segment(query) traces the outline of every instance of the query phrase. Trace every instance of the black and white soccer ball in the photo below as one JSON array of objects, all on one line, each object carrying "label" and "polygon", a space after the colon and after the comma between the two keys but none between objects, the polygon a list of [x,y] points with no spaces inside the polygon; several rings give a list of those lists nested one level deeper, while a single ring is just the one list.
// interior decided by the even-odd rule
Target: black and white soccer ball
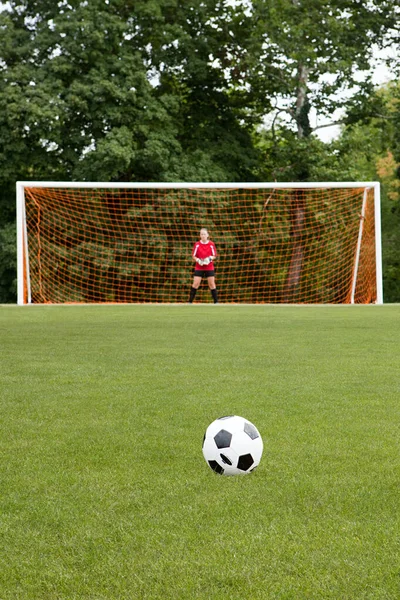
[{"label": "black and white soccer ball", "polygon": [[218,474],[230,476],[233,475],[243,475],[252,472],[259,464],[262,456],[263,448],[263,443],[259,432],[255,426],[249,421],[239,416],[226,416],[213,421],[208,427],[204,436],[203,445],[203,454],[206,461],[212,470]]}]

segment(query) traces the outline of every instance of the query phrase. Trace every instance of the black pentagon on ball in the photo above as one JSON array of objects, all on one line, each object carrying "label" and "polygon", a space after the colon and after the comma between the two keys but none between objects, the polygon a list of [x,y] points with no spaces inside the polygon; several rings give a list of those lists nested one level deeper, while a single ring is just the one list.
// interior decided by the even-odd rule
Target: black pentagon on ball
[{"label": "black pentagon on ball", "polygon": [[241,470],[246,471],[253,465],[254,461],[253,456],[252,458],[251,454],[247,454],[239,457],[237,468]]},{"label": "black pentagon on ball", "polygon": [[227,431],[223,429],[219,431],[219,433],[214,436],[214,440],[216,445],[218,449],[224,448],[228,448],[230,445],[232,437],[232,434]]},{"label": "black pentagon on ball", "polygon": [[250,423],[246,422],[244,426],[244,432],[253,440],[259,437],[259,434],[256,428]]},{"label": "black pentagon on ball", "polygon": [[221,475],[224,473],[224,469],[215,461],[213,460],[209,460],[208,463],[212,470],[216,473]]}]

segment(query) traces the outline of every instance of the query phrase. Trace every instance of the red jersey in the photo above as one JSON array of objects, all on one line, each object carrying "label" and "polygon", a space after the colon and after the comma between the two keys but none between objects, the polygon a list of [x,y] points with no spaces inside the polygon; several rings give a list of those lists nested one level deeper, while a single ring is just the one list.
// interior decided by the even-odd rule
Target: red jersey
[{"label": "red jersey", "polygon": [[[193,250],[193,258],[198,258],[203,260],[209,257],[216,257],[217,255],[215,244],[211,241],[205,242],[199,241],[195,243]],[[200,265],[196,262],[195,266],[195,270],[209,271],[214,270],[214,264],[215,263],[211,262],[207,265]]]}]

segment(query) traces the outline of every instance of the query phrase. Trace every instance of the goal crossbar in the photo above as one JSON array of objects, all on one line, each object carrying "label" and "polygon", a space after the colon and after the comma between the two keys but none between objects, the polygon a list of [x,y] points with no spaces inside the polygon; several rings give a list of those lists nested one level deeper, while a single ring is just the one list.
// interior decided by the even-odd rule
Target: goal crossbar
[{"label": "goal crossbar", "polygon": [[341,188],[376,188],[380,186],[379,182],[306,182],[302,183],[296,182],[242,182],[238,183],[226,182],[184,182],[180,183],[168,182],[82,182],[26,181],[19,181],[16,183],[17,187],[77,188],[82,189],[95,188],[136,189],[193,189],[193,188],[206,189],[286,189]]}]

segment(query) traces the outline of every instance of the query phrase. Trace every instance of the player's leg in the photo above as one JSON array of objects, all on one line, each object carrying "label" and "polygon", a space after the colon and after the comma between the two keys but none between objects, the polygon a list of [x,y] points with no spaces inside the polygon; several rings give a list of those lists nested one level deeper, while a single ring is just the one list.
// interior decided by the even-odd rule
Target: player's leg
[{"label": "player's leg", "polygon": [[211,292],[211,294],[213,298],[214,304],[217,304],[218,302],[218,294],[215,281],[215,277],[213,276],[209,276],[207,279],[209,288]]},{"label": "player's leg", "polygon": [[202,278],[201,276],[194,276],[193,281],[192,287],[190,291],[190,294],[189,303],[193,303],[193,301],[196,295],[197,290],[201,284]]}]

